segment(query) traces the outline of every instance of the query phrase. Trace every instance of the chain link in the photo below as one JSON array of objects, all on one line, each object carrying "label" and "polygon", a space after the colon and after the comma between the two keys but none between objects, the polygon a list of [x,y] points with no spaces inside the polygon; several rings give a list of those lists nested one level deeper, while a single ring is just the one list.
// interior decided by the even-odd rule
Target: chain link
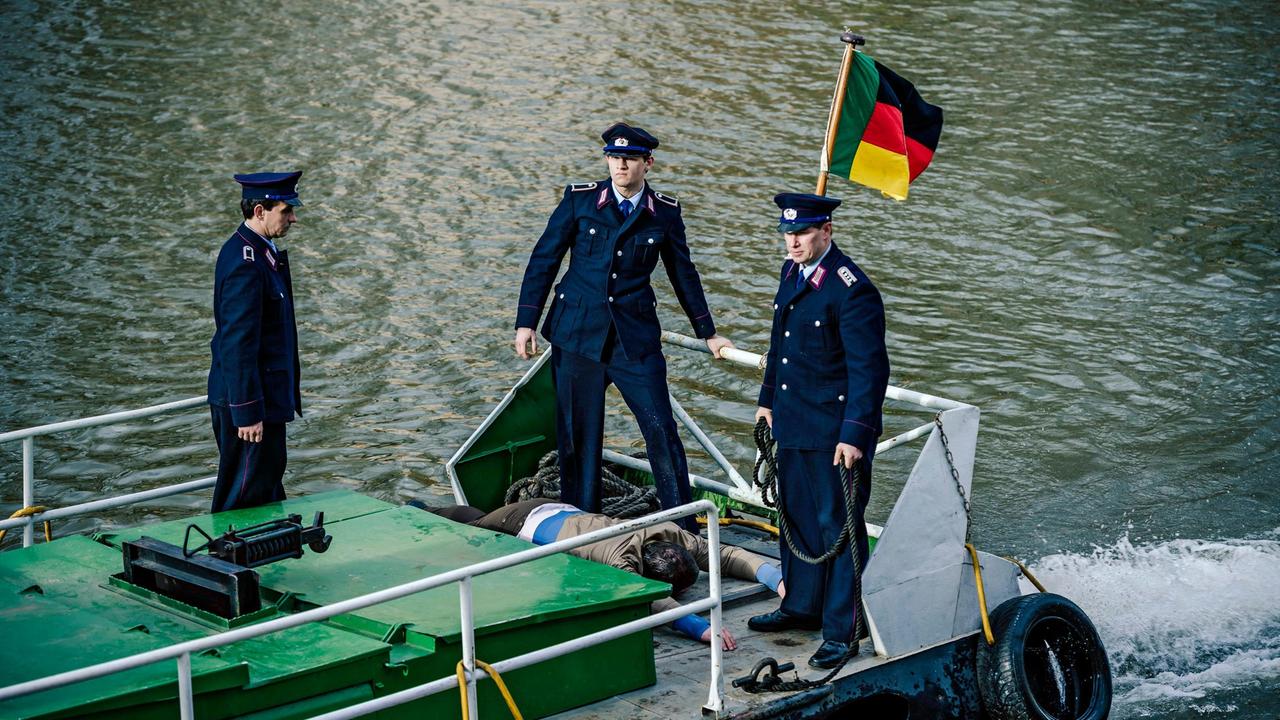
[{"label": "chain link", "polygon": [[945,432],[942,421],[942,412],[938,412],[935,416],[934,421],[939,433],[947,463],[956,488],[962,502],[966,517],[965,542],[968,543],[970,539],[971,517],[971,503],[965,492],[958,472],[954,464],[954,458],[949,446],[949,440]]}]

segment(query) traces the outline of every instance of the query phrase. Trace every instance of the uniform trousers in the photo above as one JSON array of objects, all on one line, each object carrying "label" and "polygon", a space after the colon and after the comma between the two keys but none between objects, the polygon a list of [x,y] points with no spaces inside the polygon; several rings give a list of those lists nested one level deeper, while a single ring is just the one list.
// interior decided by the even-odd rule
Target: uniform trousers
[{"label": "uniform trousers", "polygon": [[262,442],[252,443],[241,440],[229,409],[211,404],[212,427],[220,454],[218,471],[212,503],[212,513],[261,505],[286,499],[282,478],[286,465],[285,422],[265,422]]},{"label": "uniform trousers", "polygon": [[[644,438],[660,505],[665,509],[692,502],[686,458],[673,416],[667,388],[665,357],[658,351],[638,360],[628,359],[611,332],[602,361],[554,347],[552,351],[552,367],[557,399],[557,438],[562,501],[590,513],[602,513],[602,460],[605,392],[610,384],[615,385],[635,417]],[[696,533],[698,528],[692,516],[676,521],[683,529]]]},{"label": "uniform trousers", "polygon": [[[832,464],[834,450],[803,450],[778,448],[776,455],[778,467],[778,486],[781,509],[786,515],[792,538],[801,551],[810,557],[817,557],[833,546],[844,525],[846,514],[840,469]],[[787,593],[780,606],[788,614],[821,620],[823,639],[847,643],[853,642],[856,613],[860,611],[854,592],[855,572],[851,548],[847,546],[837,556],[815,566],[795,556],[784,539],[780,544],[782,570]],[[869,555],[864,516],[870,493],[871,456],[860,460],[864,478],[853,495],[855,536],[860,568],[865,568]]]}]

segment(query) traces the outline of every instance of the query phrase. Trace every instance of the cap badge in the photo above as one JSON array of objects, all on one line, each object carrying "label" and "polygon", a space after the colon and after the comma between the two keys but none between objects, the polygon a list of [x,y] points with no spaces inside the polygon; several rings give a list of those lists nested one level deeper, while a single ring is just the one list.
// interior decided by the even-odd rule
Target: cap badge
[{"label": "cap badge", "polygon": [[798,215],[797,210],[793,208],[788,208],[783,211],[783,217],[785,220],[792,221],[796,219]]},{"label": "cap badge", "polygon": [[614,146],[621,147],[625,147],[629,146],[629,140],[625,137],[618,136],[614,138],[612,142]]}]

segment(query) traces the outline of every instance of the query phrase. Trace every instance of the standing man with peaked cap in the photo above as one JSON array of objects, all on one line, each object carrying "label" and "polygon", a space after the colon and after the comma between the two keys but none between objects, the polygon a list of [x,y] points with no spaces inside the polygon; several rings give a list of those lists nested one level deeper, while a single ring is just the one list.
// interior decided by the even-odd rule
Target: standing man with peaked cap
[{"label": "standing man with peaked cap", "polygon": [[[788,259],[782,264],[780,284],[775,300],[770,345],[756,416],[769,422],[776,440],[780,512],[785,513],[800,551],[814,558],[824,554],[840,534],[846,518],[841,465],[851,469],[859,463],[864,476],[853,499],[855,538],[860,568],[866,565],[869,553],[863,513],[869,498],[871,462],[881,429],[881,411],[889,376],[883,304],[879,293],[859,267],[832,242],[831,213],[842,201],[818,195],[783,193],[774,198],[781,211],[778,231],[783,233]],[[759,631],[821,628],[824,642],[808,662],[818,668],[834,668],[856,647],[855,620],[861,609],[854,593],[855,571],[849,547],[820,565],[812,565],[795,556],[785,541],[781,546],[786,595],[779,610],[751,618],[748,626]]]},{"label": "standing man with peaked cap", "polygon": [[[605,391],[610,383],[616,385],[636,418],[645,440],[661,506],[666,509],[691,501],[687,465],[670,406],[655,295],[649,280],[660,258],[680,303],[698,337],[705,340],[714,357],[733,343],[717,334],[697,272],[690,255],[678,200],[651,189],[645,179],[660,141],[644,130],[617,122],[602,133],[609,180],[569,185],[533,250],[523,278],[516,318],[515,351],[526,360],[538,351],[534,329],[565,254],[571,250],[568,269],[554,291],[554,299],[540,331],[553,344],[551,359],[557,394],[557,433],[562,500],[590,513],[601,511],[601,465]],[[697,531],[692,518],[683,518],[682,528]]]},{"label": "standing man with peaked cap", "polygon": [[292,286],[287,252],[276,244],[297,221],[294,208],[302,205],[295,188],[301,172],[234,175],[242,187],[241,209],[244,221],[221,248],[216,265],[214,288],[215,333],[211,343],[212,361],[207,383],[214,435],[221,455],[212,504],[213,513],[284,500],[282,477],[286,465],[285,424],[301,413],[300,370]]}]

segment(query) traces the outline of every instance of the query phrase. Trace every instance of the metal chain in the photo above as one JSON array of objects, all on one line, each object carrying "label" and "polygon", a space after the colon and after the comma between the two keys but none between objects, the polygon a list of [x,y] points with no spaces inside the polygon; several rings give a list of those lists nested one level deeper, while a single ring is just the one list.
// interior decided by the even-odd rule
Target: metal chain
[{"label": "metal chain", "polygon": [[957,491],[962,501],[966,517],[965,542],[968,543],[970,539],[971,517],[971,503],[966,494],[954,463],[953,455],[949,447],[949,441],[944,429],[942,421],[942,411],[935,415],[934,421],[940,436],[946,460]]}]

